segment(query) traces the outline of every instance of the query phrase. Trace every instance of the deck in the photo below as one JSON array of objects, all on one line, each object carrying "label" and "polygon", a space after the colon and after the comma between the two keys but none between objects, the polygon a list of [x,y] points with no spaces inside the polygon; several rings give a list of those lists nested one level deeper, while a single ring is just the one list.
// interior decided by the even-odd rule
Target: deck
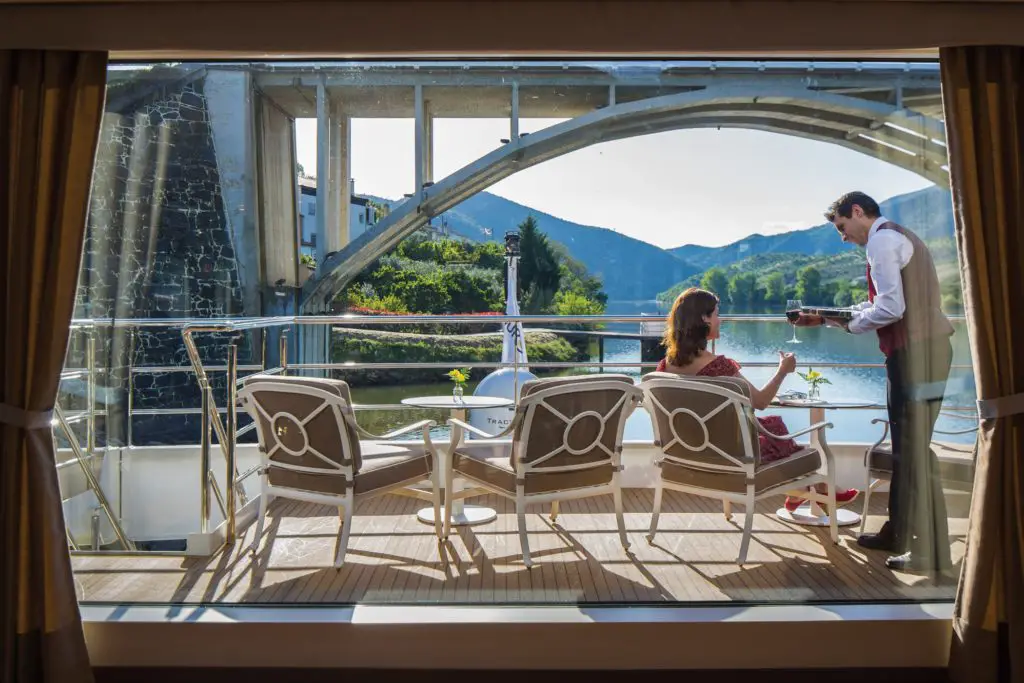
[{"label": "deck", "polygon": [[[445,549],[448,561],[440,561],[434,531],[414,516],[425,503],[406,496],[390,495],[361,502],[357,509],[345,566],[338,572],[331,567],[339,524],[335,508],[280,499],[271,505],[262,544],[254,562],[244,548],[251,541],[254,525],[246,529],[238,544],[212,557],[81,555],[72,557],[79,597],[85,603],[381,603],[514,604],[537,603],[865,601],[950,599],[955,594],[956,574],[930,576],[892,572],[884,566],[885,553],[862,551],[855,543],[858,527],[840,528],[840,545],[830,545],[827,530],[787,524],[773,516],[782,499],[759,502],[747,566],[736,565],[741,529],[725,520],[718,502],[666,491],[659,535],[652,546],[644,539],[652,505],[651,490],[627,489],[624,496],[632,557],[619,546],[610,497],[564,503],[554,526],[539,507],[527,517],[535,567],[527,571],[520,557],[513,504],[493,495],[471,501],[497,509],[499,518],[490,524],[458,528]],[[947,491],[950,540],[957,571],[964,552],[970,494]],[[883,521],[886,494],[874,494],[867,529],[877,529]]]}]

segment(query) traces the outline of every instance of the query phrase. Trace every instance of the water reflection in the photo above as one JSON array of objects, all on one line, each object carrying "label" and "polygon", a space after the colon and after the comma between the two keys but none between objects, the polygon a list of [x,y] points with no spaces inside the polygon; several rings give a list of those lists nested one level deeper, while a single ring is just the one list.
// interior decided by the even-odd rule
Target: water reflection
[{"label": "water reflection", "polygon": [[[785,343],[791,334],[791,327],[783,322],[731,322],[722,324],[722,337],[715,350],[745,364],[743,374],[754,383],[765,383],[773,373],[779,349],[795,352],[801,365],[820,363],[881,363],[883,359],[874,335],[849,335],[834,329],[812,328],[800,330],[802,344],[795,348]],[[875,402],[884,407],[877,410],[838,410],[827,413],[827,419],[835,425],[828,435],[832,442],[869,442],[881,433],[880,428],[869,423],[873,418],[885,418],[886,381],[884,368],[853,367],[837,368],[818,367],[833,383],[822,387],[822,397],[832,401]],[[949,411],[941,416],[935,429],[946,431],[963,430],[973,425],[973,418],[959,416],[954,408],[973,408],[976,399],[966,326],[957,322],[954,338],[954,365],[966,366],[951,370],[944,407]],[[360,404],[394,404],[407,397],[450,393],[450,384],[440,381],[435,384],[395,386],[353,386],[354,400]],[[359,423],[378,433],[420,419],[433,419],[443,425],[448,416],[444,411],[409,410],[359,411]],[[638,362],[640,358],[640,341],[607,339],[603,355],[608,362]],[[627,423],[625,439],[651,439],[650,418],[639,410]],[[782,415],[791,429],[800,429],[809,425],[808,410],[774,409],[764,413]],[[611,302],[609,314],[634,314],[656,310],[654,302]],[[972,444],[975,436],[969,435],[936,435],[937,440]],[[783,385],[783,389],[806,390],[802,380],[794,373]],[[636,324],[621,323],[607,325],[608,330],[636,331]],[[617,371],[639,376],[642,369],[638,366]],[[772,363],[772,367],[750,367],[755,362]],[[446,430],[439,428],[436,433],[442,437]],[[473,382],[466,393],[471,393],[475,386]],[[596,344],[593,359],[597,360]]]}]

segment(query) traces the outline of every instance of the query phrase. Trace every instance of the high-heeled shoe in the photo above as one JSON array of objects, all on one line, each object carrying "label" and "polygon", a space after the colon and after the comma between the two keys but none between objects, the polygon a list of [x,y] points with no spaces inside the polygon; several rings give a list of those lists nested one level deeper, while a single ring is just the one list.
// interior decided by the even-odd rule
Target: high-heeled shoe
[{"label": "high-heeled shoe", "polygon": [[[860,491],[856,488],[852,488],[836,492],[836,501],[837,507],[849,504],[855,500],[859,495]],[[794,496],[787,496],[784,504],[786,509],[790,512],[794,512],[808,499]],[[824,503],[819,503],[820,507],[825,507]]]}]

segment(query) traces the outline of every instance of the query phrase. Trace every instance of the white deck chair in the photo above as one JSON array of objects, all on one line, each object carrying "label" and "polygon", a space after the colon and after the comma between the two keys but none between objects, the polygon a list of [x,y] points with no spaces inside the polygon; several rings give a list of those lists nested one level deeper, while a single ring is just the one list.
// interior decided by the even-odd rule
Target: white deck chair
[{"label": "white deck chair", "polygon": [[[644,406],[651,415],[656,445],[662,451],[656,463],[659,469],[648,541],[653,542],[657,529],[664,488],[722,500],[727,518],[731,518],[731,503],[741,503],[746,509],[738,563],[745,564],[751,538],[755,502],[766,497],[790,494],[828,504],[829,511],[835,511],[834,458],[824,439],[824,430],[833,426],[825,421],[787,435],[770,434],[755,420],[748,383],[738,378],[685,377],[670,373],[656,372],[645,375],[640,385],[644,393]],[[820,447],[805,447],[787,458],[764,464],[760,462],[758,433],[784,439],[796,437],[818,431]],[[820,482],[828,483],[828,496],[804,489]],[[838,530],[834,513],[830,518],[830,533],[833,544],[838,542]]]},{"label": "white deck chair", "polygon": [[[528,505],[551,503],[552,520],[556,519],[559,501],[609,494],[613,496],[620,538],[623,548],[629,548],[624,522],[620,480],[623,431],[627,418],[641,400],[641,393],[627,375],[600,374],[581,377],[568,377],[531,380],[523,384],[520,401],[511,424],[501,433],[493,436],[457,419],[448,420],[452,430],[446,470],[446,491],[451,491],[455,474],[470,480],[482,488],[515,501],[523,560],[528,569],[532,567],[525,518]],[[444,539],[450,534],[450,505],[455,496],[445,496]],[[479,437],[469,442],[462,441],[465,431]],[[497,444],[493,442],[511,433],[512,440]]]},{"label": "white deck chair", "polygon": [[[256,422],[261,458],[260,482],[261,494],[256,531],[251,549],[254,554],[262,535],[269,495],[337,506],[341,520],[340,536],[334,566],[341,568],[348,544],[354,506],[357,499],[385,494],[429,478],[432,482],[436,535],[441,536],[439,478],[436,453],[427,436],[434,422],[425,420],[380,436],[370,434],[356,424],[347,383],[338,380],[295,377],[256,375],[247,379],[239,393],[240,401]],[[380,443],[360,440],[358,435],[384,440],[418,430],[422,432],[425,443],[411,442]]]},{"label": "white deck chair", "polygon": [[[860,534],[865,532],[869,508],[870,497],[884,482],[891,482],[893,474],[893,464],[892,445],[889,439],[890,423],[887,419],[877,418],[872,420],[871,424],[884,424],[881,436],[865,450],[864,461],[864,467],[866,479],[864,490],[864,498],[861,519]],[[933,434],[950,436],[977,433],[979,425],[975,424],[971,427],[959,430],[933,430]],[[975,444],[974,458],[977,453],[977,444]],[[968,480],[973,481],[973,471]],[[974,463],[970,464],[972,471]]]}]

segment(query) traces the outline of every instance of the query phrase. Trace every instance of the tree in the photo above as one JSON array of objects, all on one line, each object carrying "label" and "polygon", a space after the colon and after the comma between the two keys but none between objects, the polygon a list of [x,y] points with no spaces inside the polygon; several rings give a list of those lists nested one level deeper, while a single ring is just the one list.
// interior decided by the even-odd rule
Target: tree
[{"label": "tree", "polygon": [[756,276],[752,273],[742,273],[734,276],[729,283],[728,288],[729,298],[734,306],[749,309],[755,304],[757,297]]},{"label": "tree", "polygon": [[729,286],[730,282],[725,270],[719,267],[713,267],[705,272],[701,278],[700,283],[700,288],[716,294],[721,297],[725,296],[729,291]]},{"label": "tree", "polygon": [[813,266],[807,266],[799,271],[797,275],[797,287],[796,292],[797,298],[806,304],[816,304],[820,303],[821,295],[821,273]]},{"label": "tree", "polygon": [[519,225],[521,256],[519,266],[519,280],[521,289],[524,313],[540,313],[547,312],[553,304],[555,295],[561,285],[561,276],[558,258],[546,235],[540,231],[536,220],[532,215]]},{"label": "tree", "polygon": [[304,178],[306,177],[306,173],[303,165],[302,164],[297,162],[296,167],[297,165],[297,172],[298,176]]},{"label": "tree", "polygon": [[849,282],[844,280],[840,282],[837,290],[834,296],[833,304],[838,307],[848,307],[854,304],[852,290]]},{"label": "tree", "polygon": [[766,279],[766,290],[765,299],[768,304],[784,304],[786,300],[786,286],[783,274],[780,272],[774,272]]}]

